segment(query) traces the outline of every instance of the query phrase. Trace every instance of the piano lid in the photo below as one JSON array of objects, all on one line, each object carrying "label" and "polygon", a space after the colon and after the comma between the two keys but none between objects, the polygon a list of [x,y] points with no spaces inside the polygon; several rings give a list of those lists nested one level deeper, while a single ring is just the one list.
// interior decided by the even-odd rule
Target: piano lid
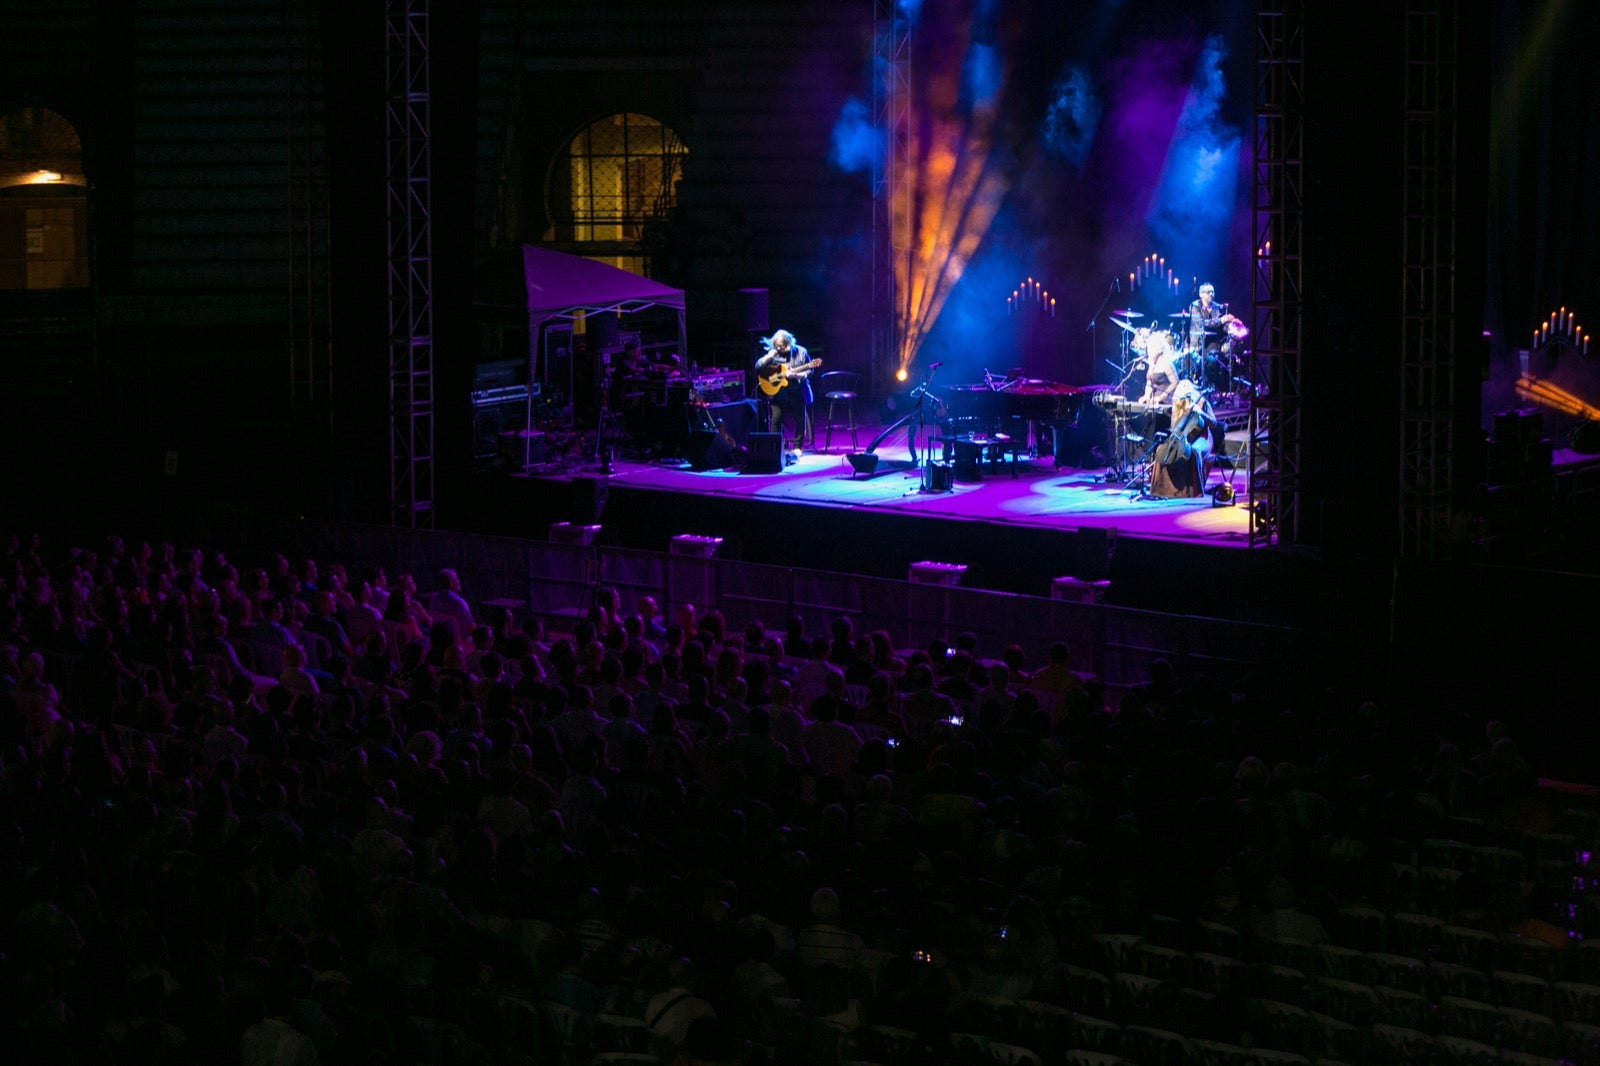
[{"label": "piano lid", "polygon": [[1035,395],[1058,396],[1073,395],[1086,390],[1083,387],[1039,379],[1022,379],[1004,388],[1005,391],[1023,395]]}]

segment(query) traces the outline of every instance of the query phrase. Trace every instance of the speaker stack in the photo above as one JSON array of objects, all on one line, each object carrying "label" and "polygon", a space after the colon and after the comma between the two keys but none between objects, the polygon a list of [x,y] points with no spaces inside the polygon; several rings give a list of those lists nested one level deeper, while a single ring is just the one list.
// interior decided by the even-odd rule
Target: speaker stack
[{"label": "speaker stack", "polygon": [[769,291],[765,288],[746,288],[738,290],[737,297],[739,316],[743,322],[745,331],[752,334],[765,333],[769,327]]}]

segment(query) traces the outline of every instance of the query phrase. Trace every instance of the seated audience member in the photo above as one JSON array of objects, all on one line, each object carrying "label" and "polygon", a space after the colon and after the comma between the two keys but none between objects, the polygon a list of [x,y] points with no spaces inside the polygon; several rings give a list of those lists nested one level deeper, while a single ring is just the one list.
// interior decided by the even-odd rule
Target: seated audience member
[{"label": "seated audience member", "polygon": [[461,593],[461,583],[457,571],[452,568],[442,568],[439,572],[439,587],[428,599],[428,613],[436,621],[442,618],[451,620],[458,634],[470,634],[476,626],[471,608]]}]

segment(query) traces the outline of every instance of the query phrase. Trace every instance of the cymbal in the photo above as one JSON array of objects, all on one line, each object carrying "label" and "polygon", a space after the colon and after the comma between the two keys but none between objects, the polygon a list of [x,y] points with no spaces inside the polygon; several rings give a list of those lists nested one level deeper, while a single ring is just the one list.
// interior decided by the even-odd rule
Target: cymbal
[{"label": "cymbal", "polygon": [[1110,321],[1122,329],[1129,332],[1135,332],[1135,328],[1129,323],[1121,320],[1115,317],[1111,317]]},{"label": "cymbal", "polygon": [[1170,313],[1167,317],[1174,319],[1184,319],[1190,317],[1189,312],[1185,311],[1181,312]]},{"label": "cymbal", "polygon": [[1116,316],[1120,316],[1124,318],[1133,319],[1144,317],[1144,314],[1131,309],[1115,309],[1110,313]]}]

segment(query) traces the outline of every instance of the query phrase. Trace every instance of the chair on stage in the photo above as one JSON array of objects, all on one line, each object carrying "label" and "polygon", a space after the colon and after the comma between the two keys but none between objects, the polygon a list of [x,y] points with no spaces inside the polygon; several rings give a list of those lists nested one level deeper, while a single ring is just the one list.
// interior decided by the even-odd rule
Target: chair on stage
[{"label": "chair on stage", "polygon": [[831,448],[831,436],[834,429],[848,430],[851,437],[851,451],[858,451],[856,423],[854,409],[860,390],[860,375],[854,371],[833,370],[823,372],[818,379],[823,398],[827,403],[824,425],[824,442],[821,450],[826,453]]}]

